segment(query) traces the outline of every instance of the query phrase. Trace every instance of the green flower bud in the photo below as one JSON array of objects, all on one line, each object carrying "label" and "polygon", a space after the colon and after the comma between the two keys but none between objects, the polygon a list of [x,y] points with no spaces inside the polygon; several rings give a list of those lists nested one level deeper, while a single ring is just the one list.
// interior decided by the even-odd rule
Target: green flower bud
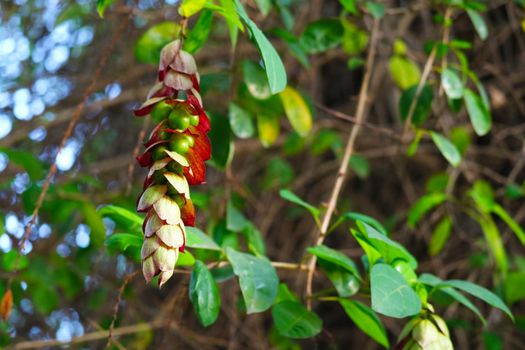
[{"label": "green flower bud", "polygon": [[158,123],[167,118],[170,113],[173,109],[171,105],[169,104],[164,100],[156,104],[150,113],[154,122]]}]

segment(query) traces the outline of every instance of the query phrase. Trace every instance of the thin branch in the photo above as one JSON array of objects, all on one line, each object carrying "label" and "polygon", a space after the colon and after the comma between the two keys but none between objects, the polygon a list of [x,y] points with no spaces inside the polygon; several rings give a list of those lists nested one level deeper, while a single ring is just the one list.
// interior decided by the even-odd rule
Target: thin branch
[{"label": "thin branch", "polygon": [[115,324],[118,314],[119,308],[125,288],[127,285],[140,271],[137,270],[127,275],[119,289],[117,299],[115,304],[113,308],[113,314],[111,323],[109,328],[107,341],[106,348],[109,348],[111,344],[113,341],[113,332]]},{"label": "thin branch", "polygon": [[339,119],[347,121],[355,124],[359,124],[359,125],[369,129],[389,136],[395,139],[401,140],[401,137],[394,131],[390,129],[369,123],[365,122],[358,123],[357,118],[338,111],[325,106],[319,103],[314,103],[318,108],[331,115]]},{"label": "thin branch", "polygon": [[[371,37],[371,43],[366,62],[366,69],[360,91],[355,120],[355,124],[348,139],[342,161],[334,185],[325,215],[324,215],[320,230],[320,233],[315,244],[317,245],[322,244],[326,236],[330,222],[334,212],[347,172],[350,158],[354,151],[354,147],[357,136],[365,119],[365,114],[368,97],[368,88],[370,83],[375,56],[378,33],[379,25],[379,20],[375,19],[374,22]],[[312,283],[315,270],[316,260],[316,256],[313,254],[308,263],[308,271],[305,292],[307,300],[307,305],[310,310],[312,301],[309,298],[312,292]]]},{"label": "thin branch", "polygon": [[[438,44],[434,46],[425,64],[421,78],[417,86],[416,91],[414,97],[411,102],[406,120],[405,121],[402,137],[403,140],[406,140],[410,128],[412,124],[413,115],[414,115],[418,100],[432,70],[432,68],[436,58]],[[447,8],[444,21],[445,27],[442,41],[448,40],[449,32],[449,28],[445,25],[449,20],[452,13],[451,9]]]}]

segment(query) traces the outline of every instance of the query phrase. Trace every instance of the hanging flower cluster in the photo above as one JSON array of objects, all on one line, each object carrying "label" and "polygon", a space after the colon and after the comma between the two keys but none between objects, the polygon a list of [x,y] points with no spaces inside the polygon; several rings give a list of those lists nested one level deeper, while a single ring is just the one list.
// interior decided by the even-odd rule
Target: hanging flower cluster
[{"label": "hanging flower cluster", "polygon": [[179,39],[162,48],[157,82],[148,94],[147,101],[134,112],[139,117],[150,114],[157,124],[145,145],[146,151],[136,159],[142,167],[149,167],[149,172],[144,183],[144,190],[138,201],[137,211],[147,213],[143,226],[143,232],[145,237],[141,253],[144,277],[148,282],[155,276],[159,275],[159,286],[161,286],[172,276],[179,252],[183,253],[186,240],[185,226],[193,226],[195,217],[194,207],[190,197],[189,185],[201,184],[205,179],[205,161],[211,158],[211,148],[207,133],[210,127],[209,120],[204,111],[200,95],[199,78],[195,61],[191,55],[181,49],[182,43]]}]

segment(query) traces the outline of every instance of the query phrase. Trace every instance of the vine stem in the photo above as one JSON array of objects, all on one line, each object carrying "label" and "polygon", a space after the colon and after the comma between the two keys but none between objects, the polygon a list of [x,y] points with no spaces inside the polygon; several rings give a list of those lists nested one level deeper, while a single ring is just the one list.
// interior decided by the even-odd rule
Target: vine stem
[{"label": "vine stem", "polygon": [[[368,101],[368,90],[370,83],[375,56],[379,25],[379,20],[375,19],[373,25],[370,47],[367,57],[363,82],[360,89],[358,103],[355,118],[355,123],[349,136],[337,176],[332,191],[326,212],[321,223],[320,232],[314,245],[321,245],[326,237],[331,219],[335,211],[335,208],[347,174],[350,157],[354,152],[355,141],[364,121],[365,117],[366,106]],[[313,254],[307,264],[307,277],[305,291],[308,309],[311,309],[311,304],[312,284],[317,258]]]},{"label": "vine stem", "polygon": [[95,87],[97,81],[102,71],[106,65],[115,47],[117,42],[124,31],[127,27],[131,16],[128,14],[120,26],[114,34],[109,45],[104,54],[101,58],[91,80],[90,84],[86,88],[83,93],[82,101],[77,105],[73,113],[73,116],[60,142],[56,156],[48,172],[40,194],[38,198],[30,220],[25,229],[24,235],[18,247],[18,254],[14,265],[15,267],[13,274],[8,282],[8,290],[14,278],[18,272],[19,259],[22,251],[29,238],[32,229],[36,222],[38,215],[50,186],[51,182],[57,171],[57,165],[56,163],[58,156],[71,136],[77,123],[81,118],[88,99]]}]

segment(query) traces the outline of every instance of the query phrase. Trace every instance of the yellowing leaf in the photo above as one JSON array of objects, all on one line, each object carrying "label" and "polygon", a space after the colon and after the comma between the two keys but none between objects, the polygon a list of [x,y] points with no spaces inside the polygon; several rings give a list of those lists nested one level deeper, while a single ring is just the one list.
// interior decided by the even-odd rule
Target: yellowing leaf
[{"label": "yellowing leaf", "polygon": [[179,14],[184,17],[189,17],[197,13],[205,6],[206,2],[206,0],[183,0],[182,3],[179,8]]},{"label": "yellowing leaf", "polygon": [[295,131],[300,135],[304,137],[308,134],[312,127],[312,116],[309,108],[299,92],[288,85],[279,95],[282,101],[285,111],[287,117]]},{"label": "yellowing leaf", "polygon": [[415,63],[411,61],[406,58],[399,56],[393,56],[390,60],[389,67],[391,75],[394,81],[400,88],[404,90],[414,85],[418,84],[421,75],[419,67]]},{"label": "yellowing leaf", "polygon": [[264,147],[268,147],[272,145],[276,140],[279,134],[280,129],[279,122],[278,118],[273,116],[265,115],[257,115],[257,122],[258,128],[259,138],[261,142]]}]

